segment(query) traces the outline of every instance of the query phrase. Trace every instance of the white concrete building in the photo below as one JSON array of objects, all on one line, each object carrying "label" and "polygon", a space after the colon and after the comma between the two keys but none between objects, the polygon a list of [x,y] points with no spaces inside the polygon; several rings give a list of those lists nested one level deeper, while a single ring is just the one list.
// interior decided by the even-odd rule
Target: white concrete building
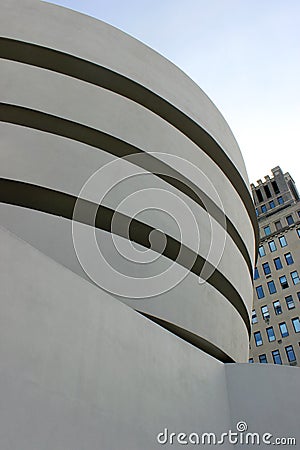
[{"label": "white concrete building", "polygon": [[[252,269],[255,264],[257,225],[242,155],[229,127],[218,110],[198,86],[170,62],[135,39],[104,23],[69,10],[36,0],[4,0],[1,5],[0,150],[0,236],[2,255],[0,262],[1,297],[0,356],[0,450],[92,450],[97,449],[152,450],[164,444],[173,448],[197,444],[197,433],[208,447],[208,439],[216,439],[225,448],[241,446],[247,433],[259,433],[264,445],[278,437],[300,439],[297,425],[299,408],[294,392],[300,385],[298,368],[247,365],[252,301]],[[270,395],[270,378],[277,395]],[[284,393],[281,388],[288,378],[289,386]]]}]

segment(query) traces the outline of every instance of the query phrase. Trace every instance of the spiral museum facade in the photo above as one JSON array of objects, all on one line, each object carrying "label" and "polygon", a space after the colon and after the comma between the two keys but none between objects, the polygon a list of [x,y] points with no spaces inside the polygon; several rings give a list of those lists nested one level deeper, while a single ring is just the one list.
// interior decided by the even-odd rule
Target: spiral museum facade
[{"label": "spiral museum facade", "polygon": [[[2,332],[8,348],[3,353],[11,355],[4,364],[7,380],[13,373],[11,391],[22,389],[23,409],[30,408],[28,427],[39,425],[44,448],[54,448],[64,441],[67,448],[97,448],[98,425],[106,443],[100,448],[154,448],[147,423],[159,430],[162,419],[172,416],[186,394],[188,402],[195,402],[195,393],[200,394],[197,417],[207,422],[215,414],[223,427],[230,423],[223,363],[247,361],[250,328],[249,313],[252,306],[252,268],[254,264],[257,227],[244,163],[236,141],[222,115],[198,86],[169,61],[133,38],[105,23],[60,7],[34,0],[6,1],[1,5],[0,152],[1,181],[0,220],[3,255],[1,273],[5,287],[2,308],[5,312]],[[54,435],[44,423],[55,422],[55,410],[59,411]],[[132,436],[128,431],[135,422],[143,432]],[[22,448],[30,448],[37,435],[26,443],[21,432]],[[210,387],[200,388],[199,369],[202,379],[210,380]],[[183,418],[179,410],[173,424],[181,426]],[[188,388],[182,392],[181,370]],[[119,387],[117,372],[127,387]],[[148,402],[141,394],[145,389],[149,394]],[[106,434],[116,426],[120,433]],[[60,399],[56,404],[53,398],[54,391]],[[74,437],[67,441],[71,429]]]}]

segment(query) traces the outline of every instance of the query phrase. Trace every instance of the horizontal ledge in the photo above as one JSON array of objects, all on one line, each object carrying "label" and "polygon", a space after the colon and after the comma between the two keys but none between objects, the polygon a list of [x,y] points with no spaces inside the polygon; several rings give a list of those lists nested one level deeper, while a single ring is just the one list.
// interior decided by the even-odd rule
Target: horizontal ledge
[{"label": "horizontal ledge", "polygon": [[106,89],[128,98],[153,112],[175,127],[193,142],[213,160],[223,172],[232,184],[245,206],[254,230],[256,241],[256,249],[258,249],[259,236],[256,216],[250,193],[243,179],[234,164],[214,138],[204,129],[186,114],[164,99],[149,89],[129,78],[112,70],[94,63],[60,51],[34,44],[5,37],[0,37],[0,57],[49,70],[69,76]]},{"label": "horizontal ledge", "polygon": [[224,363],[234,363],[235,361],[227,354],[218,347],[202,337],[182,328],[175,324],[162,319],[144,312],[138,311],[142,315],[166,329],[187,342],[203,351],[213,357]]},{"label": "horizontal ledge", "polygon": [[[0,178],[0,202],[30,209],[76,221],[102,230],[116,234],[160,253],[150,242],[149,236],[152,231],[160,231],[144,223],[112,209],[68,194],[40,186],[10,179]],[[225,297],[237,311],[243,320],[250,336],[250,321],[246,307],[239,293],[231,283],[218,269],[213,266],[200,255],[165,233],[166,245],[162,255],[182,266],[199,277],[205,263],[211,274],[206,281]]]},{"label": "horizontal ledge", "polygon": [[250,257],[245,244],[232,222],[219,207],[209,196],[182,174],[154,156],[122,140],[96,129],[62,118],[43,112],[15,105],[4,103],[0,103],[0,121],[27,127],[71,139],[99,149],[120,158],[126,158],[127,161],[146,170],[177,189],[191,199],[209,213],[230,236],[245,260],[251,277],[252,278],[253,271]]}]

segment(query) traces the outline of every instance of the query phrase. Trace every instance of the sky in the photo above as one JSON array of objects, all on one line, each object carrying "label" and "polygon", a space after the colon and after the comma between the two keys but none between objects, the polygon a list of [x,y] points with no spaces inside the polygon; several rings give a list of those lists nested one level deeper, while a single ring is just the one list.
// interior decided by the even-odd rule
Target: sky
[{"label": "sky", "polygon": [[84,13],[102,20],[124,31],[148,45],[176,64],[200,86],[220,110],[233,132],[240,146],[251,183],[270,173],[271,168],[279,165],[284,172],[289,171],[300,189],[300,145],[298,141],[300,128],[300,0],[121,0],[57,0],[52,2]]}]

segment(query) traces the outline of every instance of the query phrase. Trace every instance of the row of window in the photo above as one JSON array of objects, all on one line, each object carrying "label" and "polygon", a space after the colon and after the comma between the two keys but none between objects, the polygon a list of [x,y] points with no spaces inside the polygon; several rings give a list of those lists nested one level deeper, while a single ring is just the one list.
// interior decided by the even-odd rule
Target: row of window
[{"label": "row of window", "polygon": [[[274,200],[272,200],[268,203],[269,209],[274,209],[276,205]],[[261,213],[266,213],[268,209],[268,208],[266,204],[262,204],[264,205],[261,205]],[[284,202],[282,196],[278,196],[277,199],[278,205],[282,205]],[[258,217],[259,213],[259,209],[257,208],[256,208],[256,214]]]},{"label": "row of window", "polygon": [[[270,252],[274,252],[278,249],[274,240],[271,241],[269,241],[268,244]],[[280,236],[278,239],[279,243],[282,248],[288,245],[285,236]],[[258,250],[259,252],[260,257],[262,257],[266,255],[264,245],[260,245]],[[299,233],[300,233],[300,229],[299,228]],[[300,234],[297,235],[299,235],[300,238]]]},{"label": "row of window", "polygon": [[[295,222],[292,214],[286,216],[286,221],[288,226],[290,226],[294,224]],[[279,221],[274,222],[276,232],[277,231],[282,230],[283,226],[280,219]],[[264,227],[264,232],[265,236],[267,236],[271,234],[271,227],[272,226],[268,225]],[[298,221],[300,217],[300,211],[298,211]]]},{"label": "row of window", "polygon": [[[289,336],[289,333],[288,328],[286,322],[283,322],[279,324],[279,328],[282,338]],[[271,327],[266,328],[266,331],[269,342],[272,342],[276,340],[276,338],[273,326],[269,326]],[[257,347],[263,345],[263,340],[262,335],[260,331],[258,331],[254,333],[254,335],[255,343]],[[291,321],[293,325],[295,333],[299,333],[300,331],[300,322],[299,318],[293,318]]]},{"label": "row of window", "polygon": [[[287,358],[289,362],[292,362],[296,361],[296,358],[294,350],[292,345],[288,345],[290,346],[285,347]],[[274,350],[273,352],[272,350],[272,355],[274,364],[282,364],[282,360],[281,358],[280,351],[278,350]],[[266,354],[261,354],[263,355],[259,355],[259,362],[262,363],[268,363],[267,357]],[[253,363],[254,362],[253,358],[249,358],[249,363]]]},{"label": "row of window", "polygon": [[[272,182],[271,180],[271,185],[267,185],[263,186],[264,191],[267,198],[271,198],[272,196],[269,186],[273,186],[272,187],[276,196],[277,195],[280,193],[280,190],[275,180],[273,180]],[[263,200],[263,196],[261,191],[260,188],[256,188],[255,191],[259,203],[261,203]]]},{"label": "row of window", "polygon": [[[273,304],[274,310],[276,315],[278,315],[282,314],[282,308],[279,300],[276,300]],[[286,296],[286,301],[288,304],[288,301],[291,303],[291,301],[294,305],[293,297],[291,295],[287,297]],[[300,292],[297,292],[298,299],[300,300]],[[288,309],[292,309],[294,308],[290,308]],[[287,299],[290,299],[288,300]]]},{"label": "row of window", "polygon": [[[289,295],[285,297],[285,299],[288,310],[294,309],[295,305],[294,300],[292,295]],[[263,305],[265,306],[261,306],[261,310],[262,318],[267,321],[270,317],[270,315],[269,310],[267,305]],[[273,302],[273,306],[275,314],[278,315],[282,314],[282,308],[279,300]],[[253,309],[252,312],[252,324],[258,323],[258,319],[257,314],[255,309]],[[300,300],[300,292],[297,292],[298,299]]]},{"label": "row of window", "polygon": [[[284,254],[285,261],[287,265],[292,265],[294,262],[293,258],[291,252]],[[276,257],[273,261],[275,269],[278,270],[282,269],[283,267],[280,257]],[[262,267],[265,275],[267,275],[271,274],[271,269],[268,261],[262,264]],[[258,279],[260,276],[257,267],[255,267],[254,274],[254,280]]]},{"label": "row of window", "polygon": [[[279,281],[282,289],[286,289],[289,288],[289,284],[286,276],[284,275],[283,275],[279,277]],[[264,290],[262,285],[258,285],[260,286],[256,286],[257,299],[261,299],[265,297],[265,295]],[[296,285],[300,282],[298,271],[294,271],[290,273],[290,274],[293,284]],[[272,279],[271,281],[267,282],[268,289],[270,294],[273,294],[277,292],[276,285],[275,287],[275,283]]]}]

